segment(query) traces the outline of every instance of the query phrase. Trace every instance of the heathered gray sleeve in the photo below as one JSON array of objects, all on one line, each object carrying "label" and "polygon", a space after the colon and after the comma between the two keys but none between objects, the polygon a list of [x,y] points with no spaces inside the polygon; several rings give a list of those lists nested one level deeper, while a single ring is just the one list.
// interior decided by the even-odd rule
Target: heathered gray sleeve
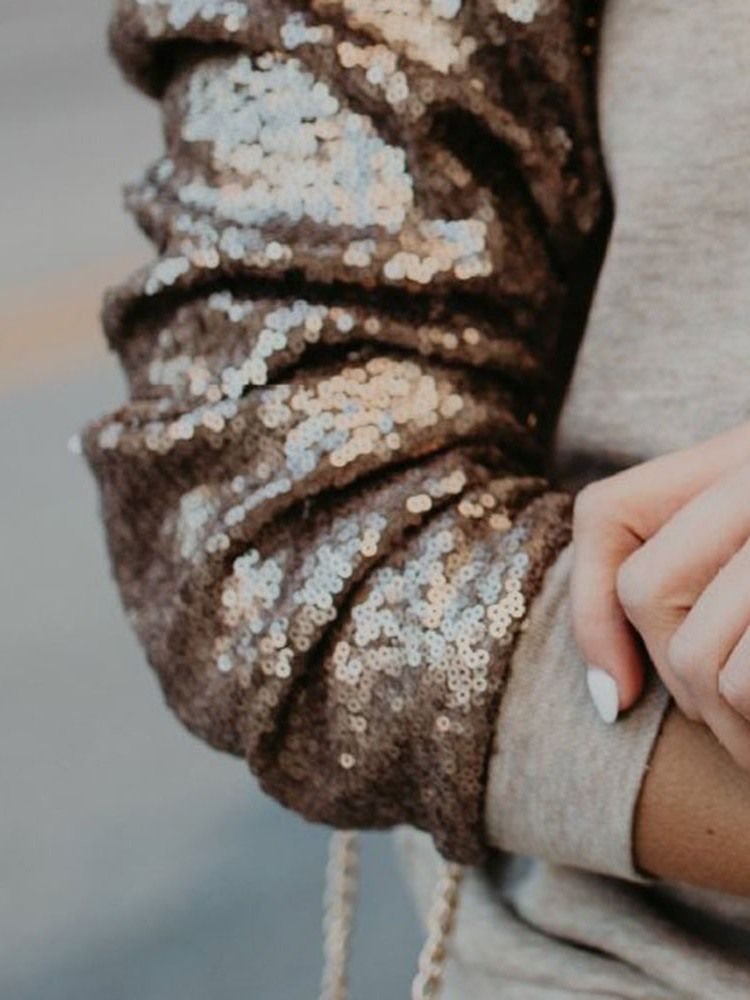
[{"label": "heathered gray sleeve", "polygon": [[633,820],[639,792],[669,699],[666,689],[652,677],[640,702],[612,726],[605,724],[596,713],[586,690],[586,666],[573,638],[569,586],[574,543],[570,541],[547,572],[541,590],[529,614],[526,628],[517,646],[497,720],[487,785],[486,814],[488,838],[495,846],[514,853],[543,857],[551,861],[638,881],[645,880],[634,865],[632,849]]}]

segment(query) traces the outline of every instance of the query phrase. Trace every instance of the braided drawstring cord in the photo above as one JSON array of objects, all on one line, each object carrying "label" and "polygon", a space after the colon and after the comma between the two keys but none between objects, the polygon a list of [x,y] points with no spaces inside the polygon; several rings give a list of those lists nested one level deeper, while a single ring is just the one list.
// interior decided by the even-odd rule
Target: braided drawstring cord
[{"label": "braided drawstring cord", "polygon": [[[331,836],[326,874],[323,923],[324,945],[324,962],[320,1000],[347,1000],[350,948],[359,872],[359,839],[355,831],[336,831]],[[447,942],[454,925],[459,902],[460,888],[464,870],[460,864],[441,862],[442,867],[436,883],[427,921],[427,936],[418,960],[418,970],[411,987],[411,1000],[435,1000],[440,996],[447,954]]]}]

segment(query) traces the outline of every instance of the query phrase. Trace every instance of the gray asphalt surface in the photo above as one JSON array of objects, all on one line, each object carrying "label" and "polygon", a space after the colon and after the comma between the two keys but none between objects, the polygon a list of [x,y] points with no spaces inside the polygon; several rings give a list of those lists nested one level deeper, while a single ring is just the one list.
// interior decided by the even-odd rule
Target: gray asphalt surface
[{"label": "gray asphalt surface", "polygon": [[[119,209],[119,185],[155,154],[157,129],[153,110],[124,88],[107,60],[103,36],[109,4],[103,0],[0,0],[0,122],[6,154],[0,160],[0,208],[5,229],[0,244],[0,859],[0,997],[15,1000],[231,1000],[310,1000],[317,995],[320,963],[320,905],[327,836],[262,796],[243,764],[213,752],[188,735],[162,706],[161,696],[123,617],[108,572],[93,486],[83,461],[68,454],[65,442],[87,419],[117,404],[124,391],[113,359],[105,356],[95,317],[102,285],[146,257],[147,250]],[[421,939],[387,835],[372,835],[365,842],[363,898],[358,913],[352,995],[355,1000],[405,997]]]}]

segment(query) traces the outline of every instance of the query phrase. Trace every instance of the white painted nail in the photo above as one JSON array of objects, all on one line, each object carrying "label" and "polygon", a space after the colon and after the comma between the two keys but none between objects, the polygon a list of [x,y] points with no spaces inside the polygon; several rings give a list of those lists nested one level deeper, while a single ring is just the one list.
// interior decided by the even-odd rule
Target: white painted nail
[{"label": "white painted nail", "polygon": [[610,674],[600,668],[589,667],[586,675],[588,690],[599,715],[605,723],[610,724],[615,722],[619,713],[619,697],[616,683]]}]

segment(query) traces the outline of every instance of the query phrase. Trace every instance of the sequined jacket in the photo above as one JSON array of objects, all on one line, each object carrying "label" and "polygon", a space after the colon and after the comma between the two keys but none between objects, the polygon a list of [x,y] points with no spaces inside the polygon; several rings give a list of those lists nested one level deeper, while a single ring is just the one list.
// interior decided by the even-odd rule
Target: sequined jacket
[{"label": "sequined jacket", "polygon": [[128,206],[157,249],[157,259],[109,293],[104,310],[105,331],[129,378],[130,402],[85,430],[84,450],[99,484],[113,567],[125,605],[173,710],[188,727],[217,748],[245,757],[266,790],[307,817],[341,827],[383,827],[405,822],[429,831],[446,858],[475,863],[484,853],[483,796],[493,725],[519,632],[545,571],[570,539],[571,496],[547,481],[545,455],[584,315],[606,205],[586,63],[584,10],[572,0],[120,0],[112,25],[112,47],[127,77],[162,103],[166,151],[127,192]]}]

